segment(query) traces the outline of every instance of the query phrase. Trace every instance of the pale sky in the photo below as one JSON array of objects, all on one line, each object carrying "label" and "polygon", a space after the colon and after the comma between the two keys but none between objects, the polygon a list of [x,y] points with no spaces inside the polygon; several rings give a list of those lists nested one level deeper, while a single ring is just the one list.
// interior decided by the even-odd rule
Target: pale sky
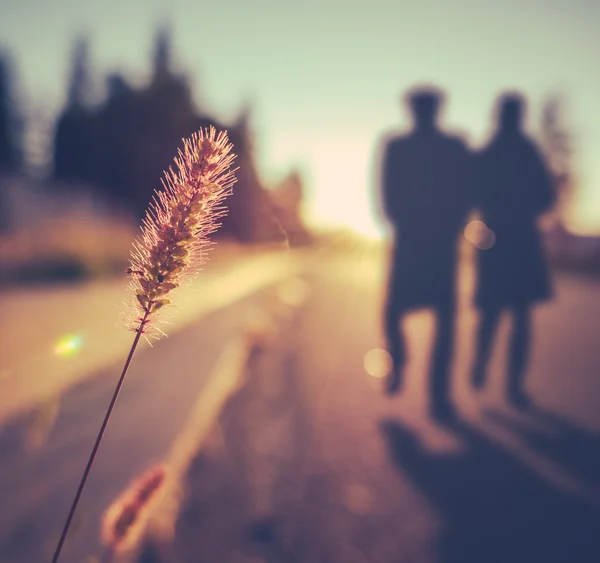
[{"label": "pale sky", "polygon": [[135,80],[142,80],[148,71],[153,34],[158,24],[168,19],[173,27],[175,60],[193,79],[198,106],[224,119],[232,118],[245,101],[252,100],[260,170],[266,181],[274,181],[292,165],[299,165],[306,175],[311,212],[318,218],[346,223],[367,231],[375,229],[371,215],[375,148],[382,133],[407,124],[399,102],[403,90],[422,81],[434,82],[448,91],[447,127],[467,133],[473,147],[486,140],[494,98],[504,89],[520,88],[531,100],[530,123],[539,117],[539,102],[551,91],[565,94],[569,119],[577,138],[577,158],[580,194],[574,217],[577,228],[600,231],[600,77],[600,57],[600,3],[595,0],[422,0],[407,2],[395,0],[170,0],[105,0],[96,3],[77,0],[0,0],[0,46],[10,49],[15,59],[19,87],[31,106],[58,109],[63,102],[73,36],[80,31],[90,37],[92,65],[101,88],[105,73],[119,69]]}]

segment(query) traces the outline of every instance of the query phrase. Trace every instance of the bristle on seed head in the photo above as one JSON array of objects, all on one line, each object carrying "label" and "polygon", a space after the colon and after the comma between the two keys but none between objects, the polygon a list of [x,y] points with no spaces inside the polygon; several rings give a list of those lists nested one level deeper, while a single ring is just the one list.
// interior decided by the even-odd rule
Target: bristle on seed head
[{"label": "bristle on seed head", "polygon": [[226,197],[232,193],[232,187],[236,180],[232,166],[235,157],[226,132],[217,133],[213,126],[192,135],[183,145],[174,161],[174,167],[167,171],[163,180],[163,190],[156,192],[143,221],[142,232],[134,243],[129,268],[125,271],[131,278],[130,286],[134,295],[135,314],[130,325],[133,331],[146,333],[156,319],[158,310],[171,302],[167,296],[187,278],[198,271],[200,265],[204,263],[211,243],[208,237],[220,226],[219,220],[228,212],[223,204]]}]

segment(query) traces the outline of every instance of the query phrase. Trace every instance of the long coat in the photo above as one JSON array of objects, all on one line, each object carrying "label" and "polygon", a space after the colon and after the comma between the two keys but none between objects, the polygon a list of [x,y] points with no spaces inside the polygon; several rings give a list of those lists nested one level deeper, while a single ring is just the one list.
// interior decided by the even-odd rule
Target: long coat
[{"label": "long coat", "polygon": [[395,233],[388,292],[388,307],[398,311],[427,307],[444,307],[453,305],[455,296],[456,256],[457,238],[462,229],[469,206],[469,187],[468,176],[469,154],[462,140],[436,131],[417,132],[408,135],[397,137],[387,143],[383,161],[382,188],[384,209]]},{"label": "long coat", "polygon": [[487,227],[492,231],[491,248],[478,250],[478,278],[476,294],[476,305],[481,308],[496,308],[524,306],[551,298],[551,285],[542,243],[537,224],[538,217],[554,203],[554,193],[551,177],[543,160],[534,143],[518,131],[498,134],[478,156],[476,162],[475,202]]}]

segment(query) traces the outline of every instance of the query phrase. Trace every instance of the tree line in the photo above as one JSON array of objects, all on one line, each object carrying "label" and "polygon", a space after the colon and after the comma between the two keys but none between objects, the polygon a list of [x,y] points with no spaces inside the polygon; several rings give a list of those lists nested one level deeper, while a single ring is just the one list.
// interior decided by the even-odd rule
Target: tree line
[{"label": "tree line", "polygon": [[[255,161],[249,109],[244,109],[234,123],[222,123],[214,117],[196,110],[188,78],[172,69],[171,37],[167,28],[160,28],[155,36],[151,74],[147,83],[140,87],[133,87],[123,75],[114,72],[106,78],[106,95],[100,103],[93,103],[89,65],[89,44],[84,38],[78,38],[74,43],[65,105],[58,117],[54,131],[52,162],[52,179],[72,190],[84,185],[93,187],[114,207],[131,213],[138,218],[143,215],[155,189],[160,189],[163,171],[170,166],[181,140],[200,128],[212,125],[219,129],[227,129],[237,157],[235,164],[239,169],[233,195],[228,200],[229,212],[219,233],[246,242],[263,242],[285,238],[292,242],[304,242],[308,235],[298,216],[302,194],[301,179],[295,170],[282,183],[283,197],[279,190],[268,190],[261,181]],[[11,63],[8,55],[0,56],[0,173],[23,171],[23,120],[17,111],[18,106],[12,86]],[[296,195],[290,202],[290,192]]]}]

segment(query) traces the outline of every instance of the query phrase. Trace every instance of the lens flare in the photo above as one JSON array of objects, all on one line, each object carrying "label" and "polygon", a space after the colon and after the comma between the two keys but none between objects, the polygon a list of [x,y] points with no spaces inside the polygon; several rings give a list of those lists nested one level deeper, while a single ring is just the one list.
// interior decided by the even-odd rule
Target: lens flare
[{"label": "lens flare", "polygon": [[56,342],[54,346],[54,353],[60,357],[71,357],[77,354],[80,350],[84,341],[81,336],[74,334],[70,334],[61,337]]},{"label": "lens flare", "polygon": [[363,363],[365,371],[371,376],[377,378],[383,378],[389,373],[392,365],[390,354],[384,349],[377,348],[369,350],[365,355]]}]

